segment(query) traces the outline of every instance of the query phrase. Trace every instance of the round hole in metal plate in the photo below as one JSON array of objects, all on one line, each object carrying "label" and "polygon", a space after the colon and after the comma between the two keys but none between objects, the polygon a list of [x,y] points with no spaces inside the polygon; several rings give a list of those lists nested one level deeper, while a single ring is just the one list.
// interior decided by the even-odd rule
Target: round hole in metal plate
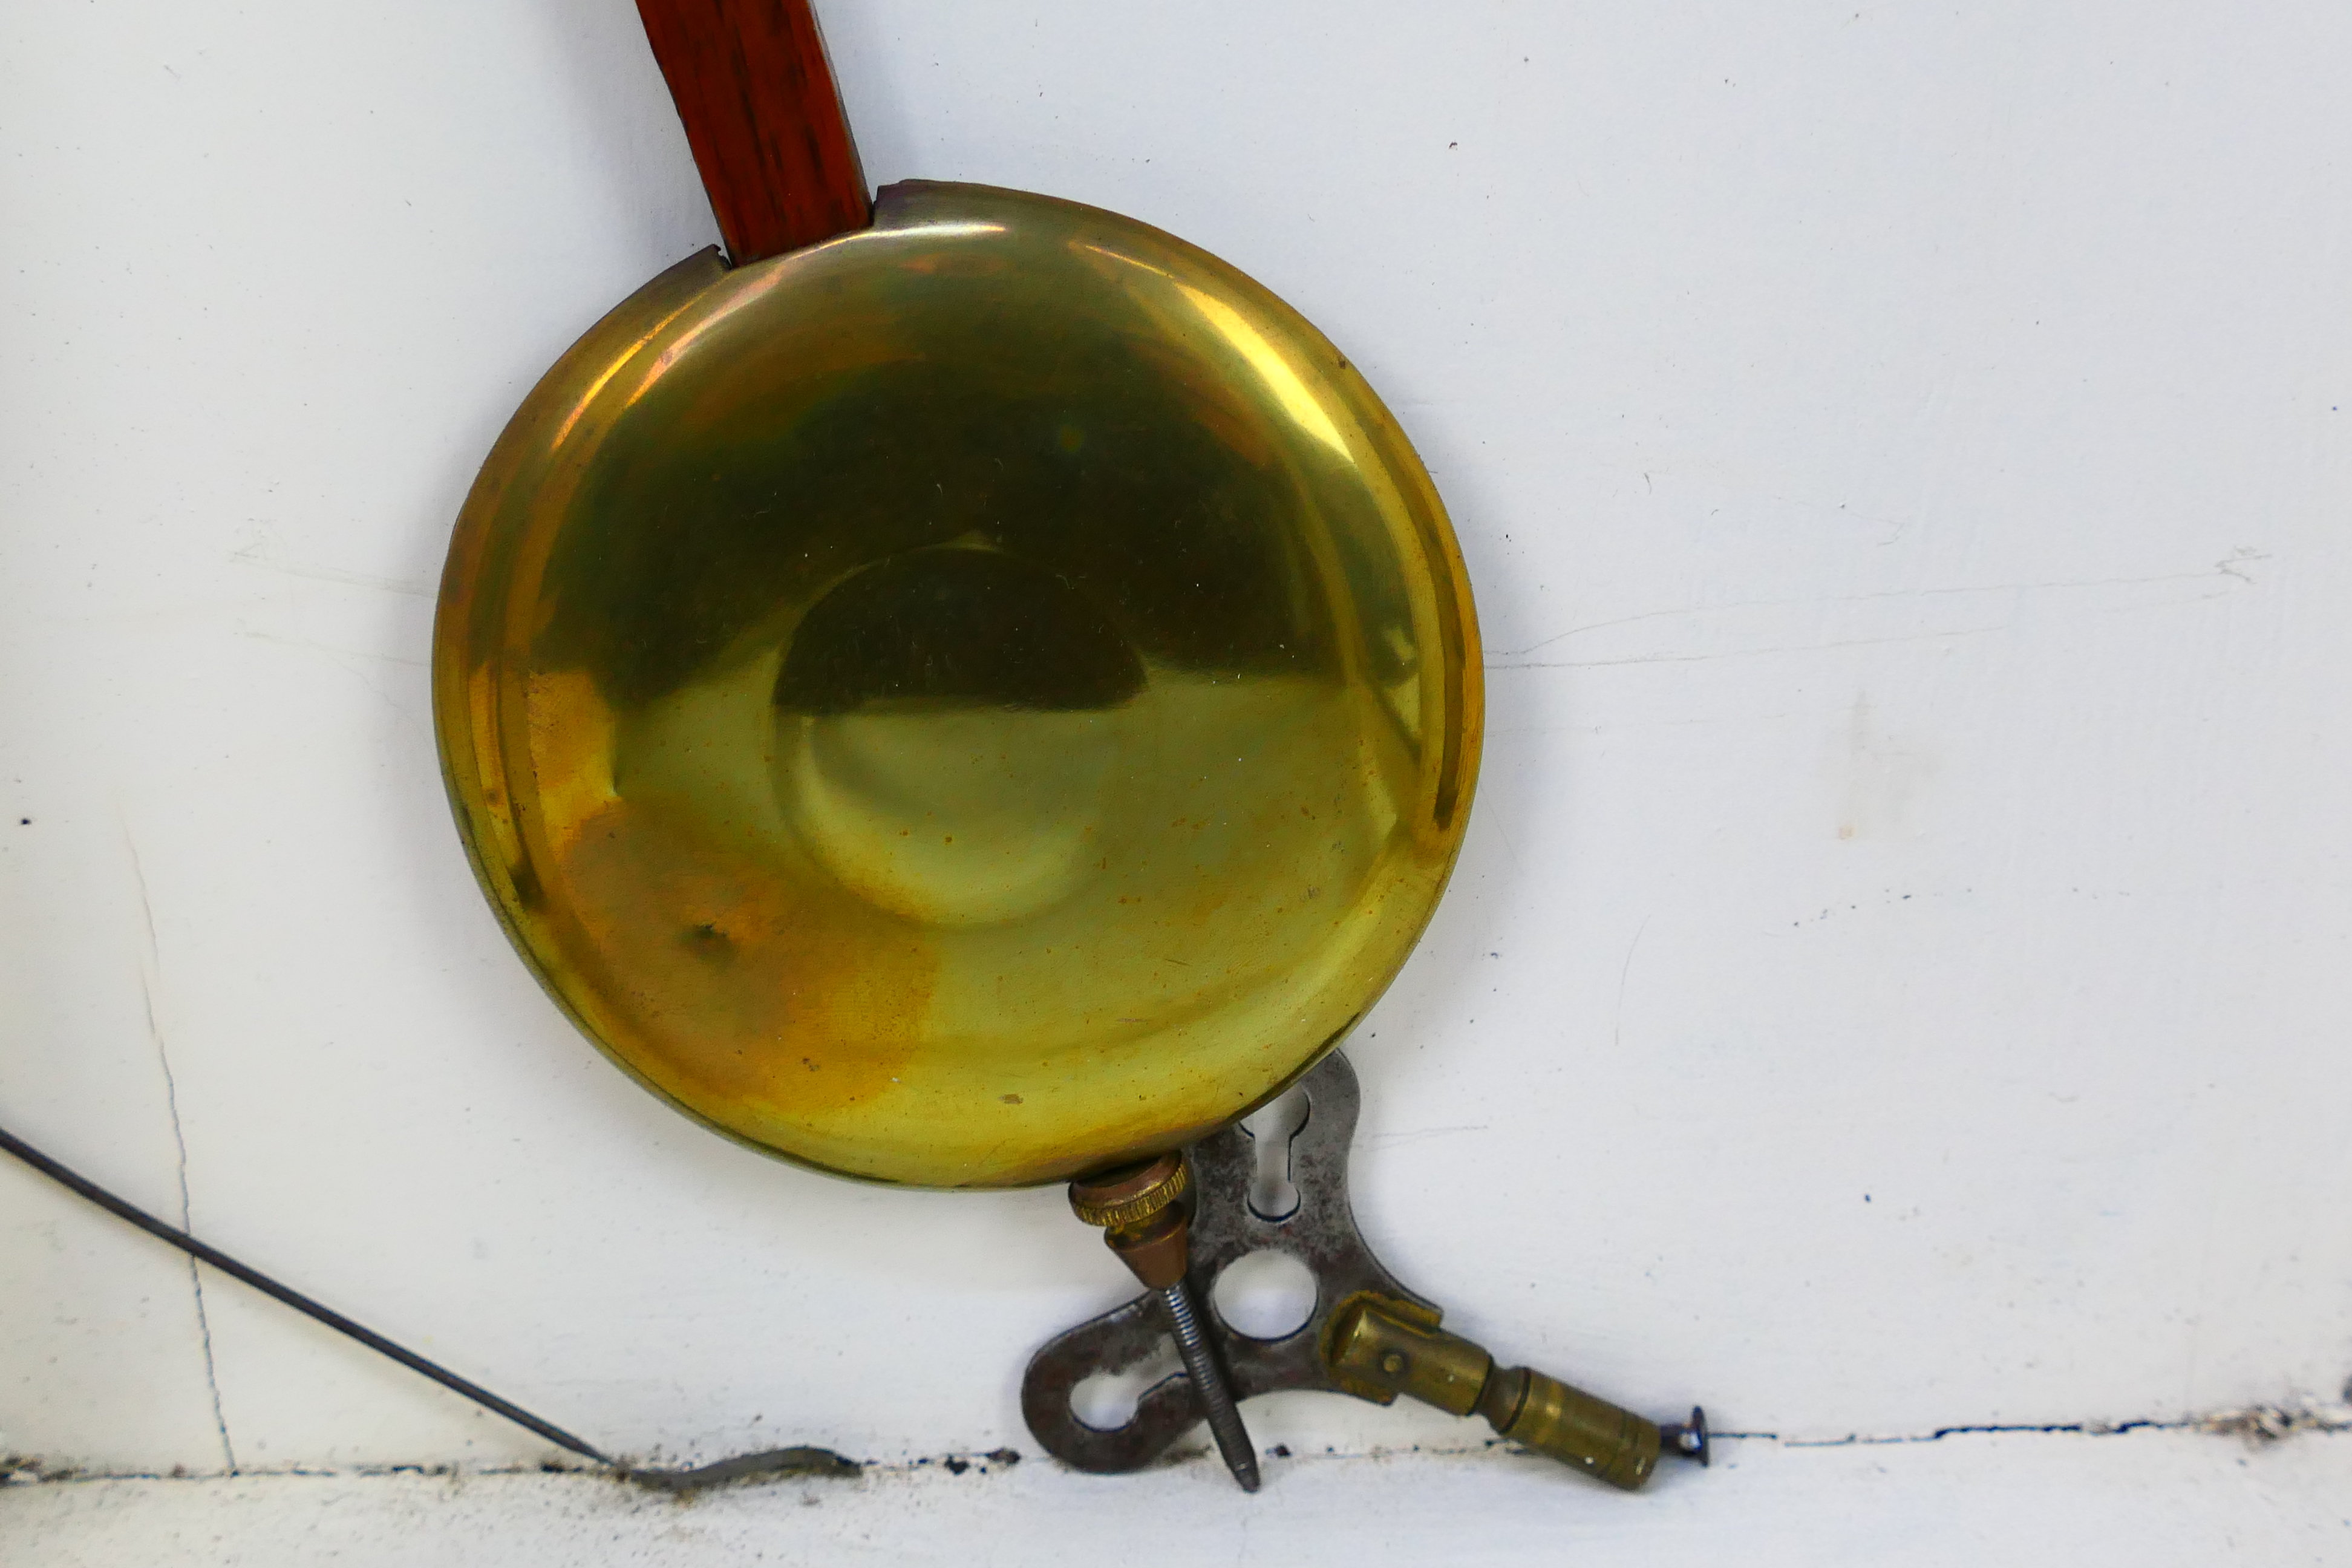
[{"label": "round hole in metal plate", "polygon": [[1265,1248],[1239,1258],[1219,1273],[1211,1294],[1218,1316],[1234,1331],[1256,1340],[1278,1340],[1297,1331],[1311,1319],[1318,1294],[1314,1277],[1303,1262],[1285,1252]]}]

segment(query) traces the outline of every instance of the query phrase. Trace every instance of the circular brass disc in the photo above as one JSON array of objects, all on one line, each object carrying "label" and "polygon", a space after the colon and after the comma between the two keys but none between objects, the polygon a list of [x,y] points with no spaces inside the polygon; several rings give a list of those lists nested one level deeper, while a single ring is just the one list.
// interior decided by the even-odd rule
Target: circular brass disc
[{"label": "circular brass disc", "polygon": [[1340,353],[1279,300],[1217,259],[1143,225],[1065,202],[973,186],[908,184],[885,190],[873,229],[731,271],[709,252],[657,278],[588,333],[530,395],[491,454],[459,520],[442,589],[435,659],[436,721],[456,811],[482,882],[524,957],[582,1029],[645,1083],[722,1131],[784,1157],[856,1177],[943,1187],[1034,1184],[1182,1144],[1262,1102],[1333,1046],[1395,974],[1440,895],[1462,835],[1476,766],[1481,694],[1473,603],[1434,489],[1391,417]]}]

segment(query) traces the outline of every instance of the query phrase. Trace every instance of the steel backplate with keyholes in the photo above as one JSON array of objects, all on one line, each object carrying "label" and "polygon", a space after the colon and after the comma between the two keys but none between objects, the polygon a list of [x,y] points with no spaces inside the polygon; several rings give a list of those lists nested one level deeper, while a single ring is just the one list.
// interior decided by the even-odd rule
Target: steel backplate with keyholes
[{"label": "steel backplate with keyholes", "polygon": [[[1406,1394],[1458,1415],[1483,1415],[1501,1436],[1624,1489],[1646,1481],[1662,1453],[1708,1462],[1705,1414],[1696,1407],[1684,1424],[1661,1427],[1527,1368],[1497,1369],[1484,1350],[1439,1329],[1442,1309],[1401,1284],[1376,1258],[1355,1226],[1346,1168],[1360,1101],[1357,1079],[1343,1055],[1332,1053],[1299,1086],[1305,1115],[1282,1152],[1297,1205],[1286,1212],[1261,1213],[1250,1196],[1261,1152],[1247,1127],[1229,1124],[1189,1152],[1200,1196],[1192,1226],[1190,1266],[1199,1298],[1214,1304],[1217,1278],[1245,1257],[1276,1252],[1303,1263],[1314,1287],[1313,1307],[1298,1327],[1271,1339],[1245,1334],[1217,1318],[1212,1332],[1235,1398],[1284,1391],[1331,1391],[1386,1405]],[[1165,1337],[1149,1298],[1141,1298],[1060,1334],[1036,1352],[1023,1381],[1023,1412],[1032,1432],[1052,1454],[1081,1470],[1110,1474],[1138,1470],[1157,1458],[1201,1420],[1197,1396],[1180,1373],[1143,1391],[1129,1418],[1114,1428],[1091,1426],[1075,1412],[1074,1396],[1087,1378],[1128,1372],[1153,1359]]]}]

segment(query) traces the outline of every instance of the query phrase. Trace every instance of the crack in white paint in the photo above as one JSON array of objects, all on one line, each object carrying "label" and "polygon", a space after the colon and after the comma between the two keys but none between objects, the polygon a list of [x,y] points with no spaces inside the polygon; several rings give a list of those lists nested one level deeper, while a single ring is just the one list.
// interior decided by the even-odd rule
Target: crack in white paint
[{"label": "crack in white paint", "polygon": [[[188,1177],[188,1153],[176,1091],[176,1082],[155,1005],[155,988],[160,977],[160,952],[149,890],[138,848],[125,823],[124,833],[141,902],[144,936],[144,947],[140,979],[144,1014],[163,1080],[168,1112],[175,1147],[175,1170],[180,1205],[180,1225],[183,1232],[193,1231],[192,1199]],[[228,1475],[241,1474],[223,1405],[200,1268],[195,1258],[186,1258],[210,1403]]]}]

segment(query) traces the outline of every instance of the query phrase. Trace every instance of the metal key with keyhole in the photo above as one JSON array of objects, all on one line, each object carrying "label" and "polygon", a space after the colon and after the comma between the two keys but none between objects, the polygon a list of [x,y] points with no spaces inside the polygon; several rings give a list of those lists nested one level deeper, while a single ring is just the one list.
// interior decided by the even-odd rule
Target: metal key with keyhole
[{"label": "metal key with keyhole", "polygon": [[[1360,1102],[1356,1079],[1345,1058],[1335,1052],[1301,1080],[1306,1119],[1291,1140],[1289,1180],[1297,1202],[1287,1214],[1262,1215],[1249,1201],[1258,1165],[1255,1139],[1241,1124],[1228,1125],[1190,1148],[1198,1209],[1192,1221],[1189,1277],[1196,1299],[1211,1304],[1206,1329],[1237,1399],[1297,1388],[1342,1393],[1384,1405],[1405,1394],[1457,1415],[1483,1415],[1502,1436],[1620,1488],[1641,1487],[1664,1452],[1706,1463],[1709,1449],[1704,1412],[1695,1407],[1686,1423],[1661,1426],[1528,1368],[1498,1368],[1486,1350],[1441,1328],[1442,1309],[1401,1284],[1374,1257],[1355,1226],[1347,1186],[1347,1160]],[[1024,1375],[1022,1408],[1032,1433],[1046,1450],[1079,1470],[1105,1474],[1134,1471],[1153,1461],[1202,1419],[1202,1404],[1181,1372],[1143,1391],[1127,1422],[1110,1428],[1090,1426],[1073,1410],[1073,1395],[1089,1377],[1131,1372],[1164,1352],[1166,1332],[1147,1295],[1067,1331],[1037,1351]],[[1276,1339],[1237,1332],[1214,1308],[1213,1288],[1227,1267],[1262,1251],[1283,1254],[1305,1266],[1315,1284],[1315,1305],[1304,1324]]]}]

